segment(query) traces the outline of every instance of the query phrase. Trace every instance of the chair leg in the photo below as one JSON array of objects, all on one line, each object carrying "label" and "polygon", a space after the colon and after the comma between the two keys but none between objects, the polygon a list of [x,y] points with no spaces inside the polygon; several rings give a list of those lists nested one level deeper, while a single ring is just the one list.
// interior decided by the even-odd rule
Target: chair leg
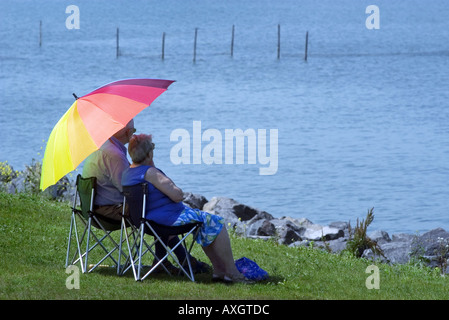
[{"label": "chair leg", "polygon": [[88,264],[88,255],[90,250],[89,249],[89,244],[91,229],[91,217],[89,217],[87,229],[86,249],[85,254],[84,270],[90,272],[87,270]]},{"label": "chair leg", "polygon": [[74,218],[74,214],[72,213],[70,226],[69,233],[68,243],[66,257],[65,267],[66,269],[69,265],[69,258],[71,246],[72,233],[73,227]]},{"label": "chair leg", "polygon": [[[76,216],[74,216],[73,219],[73,224],[76,241],[77,247],[77,252],[76,252],[74,257],[72,260],[72,264],[76,264],[79,260],[81,266],[82,272],[83,273],[85,273],[86,270],[85,269],[82,260],[83,255],[81,253],[81,244],[83,240],[86,233],[86,229],[85,229],[80,241],[76,222]],[[78,259],[75,260],[75,258],[78,253]]]},{"label": "chair leg", "polygon": [[193,228],[187,233],[182,235],[182,239],[178,241],[178,242],[173,248],[169,248],[161,239],[160,237],[151,226],[152,225],[146,224],[157,239],[156,241],[159,241],[167,252],[165,256],[159,260],[157,264],[152,267],[140,280],[144,280],[148,275],[152,273],[157,266],[162,265],[163,261],[167,259],[170,255],[174,261],[179,267],[182,272],[193,282],[195,281],[193,272],[190,261],[189,254],[193,246],[193,242],[189,251],[186,251],[186,257],[188,265],[189,272],[187,272],[176,256],[174,254],[174,250],[180,245],[185,244],[185,239],[196,230],[199,228]]},{"label": "chair leg", "polygon": [[122,219],[121,232],[120,237],[119,250],[119,254],[117,268],[117,275],[121,275],[121,262],[122,248],[122,244],[124,240],[123,241],[124,225],[126,229],[125,223],[123,217]]},{"label": "chair leg", "polygon": [[139,254],[138,259],[137,278],[138,280],[142,280],[141,278],[142,260],[142,249],[144,241],[144,225],[142,222],[141,226],[140,235],[140,239]]}]

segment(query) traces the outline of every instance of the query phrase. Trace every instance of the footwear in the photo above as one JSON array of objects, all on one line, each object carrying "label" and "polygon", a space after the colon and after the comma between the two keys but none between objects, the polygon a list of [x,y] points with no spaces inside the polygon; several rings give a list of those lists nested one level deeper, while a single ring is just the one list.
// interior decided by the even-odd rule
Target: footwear
[{"label": "footwear", "polygon": [[[209,273],[212,271],[212,267],[205,263],[198,260],[192,256],[190,256],[190,261],[193,273],[196,274],[205,273]],[[188,265],[187,261],[185,261],[182,266],[187,270],[188,270]]]},{"label": "footwear", "polygon": [[193,272],[196,274],[205,273],[210,273],[212,270],[211,266],[192,257],[191,261],[192,267]]},{"label": "footwear", "polygon": [[[162,264],[158,265],[156,269],[152,272],[157,273],[165,273],[166,271],[164,268],[164,267],[169,271],[171,275],[178,275],[181,271],[180,269],[176,267],[168,261],[166,259]],[[157,260],[153,261],[153,266],[152,264],[151,268],[155,265],[157,264]]]},{"label": "footwear", "polygon": [[254,281],[247,279],[243,274],[235,275],[221,275],[213,274],[212,277],[212,281],[215,282],[221,282],[227,284],[239,283],[252,284],[254,283]]}]

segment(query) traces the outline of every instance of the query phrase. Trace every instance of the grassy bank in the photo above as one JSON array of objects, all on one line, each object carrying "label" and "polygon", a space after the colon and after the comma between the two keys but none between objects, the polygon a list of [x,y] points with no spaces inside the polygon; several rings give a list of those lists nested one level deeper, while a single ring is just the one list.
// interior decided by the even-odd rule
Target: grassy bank
[{"label": "grassy bank", "polygon": [[[111,270],[105,268],[90,274],[80,274],[80,289],[66,289],[67,276],[64,266],[70,214],[69,205],[42,199],[41,197],[24,194],[14,195],[0,193],[0,299],[202,299],[344,299],[449,299],[449,278],[440,276],[439,271],[412,265],[389,266],[384,264],[376,264],[379,268],[379,289],[367,289],[366,280],[372,274],[365,271],[373,262],[356,258],[348,254],[330,254],[321,250],[301,247],[292,248],[277,244],[273,241],[253,240],[230,235],[235,258],[245,256],[254,260],[270,274],[270,280],[252,285],[237,284],[232,286],[211,282],[211,274],[197,275],[197,283],[191,283],[185,278],[162,275],[151,276],[143,282],[135,282],[131,274],[119,277]],[[193,255],[204,261],[208,260],[197,245]]]}]

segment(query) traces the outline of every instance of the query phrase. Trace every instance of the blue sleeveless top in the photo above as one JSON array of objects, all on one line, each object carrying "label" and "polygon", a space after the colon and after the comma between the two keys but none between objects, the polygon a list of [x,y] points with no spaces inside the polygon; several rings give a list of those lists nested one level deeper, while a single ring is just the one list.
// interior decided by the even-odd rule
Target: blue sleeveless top
[{"label": "blue sleeveless top", "polygon": [[[172,226],[184,209],[184,205],[182,202],[176,203],[145,179],[145,174],[151,166],[142,165],[138,167],[125,169],[122,175],[122,186],[128,186],[138,184],[146,181],[148,185],[148,193],[146,207],[146,219],[151,220],[163,225]],[[156,168],[158,170],[165,175],[162,171]]]}]

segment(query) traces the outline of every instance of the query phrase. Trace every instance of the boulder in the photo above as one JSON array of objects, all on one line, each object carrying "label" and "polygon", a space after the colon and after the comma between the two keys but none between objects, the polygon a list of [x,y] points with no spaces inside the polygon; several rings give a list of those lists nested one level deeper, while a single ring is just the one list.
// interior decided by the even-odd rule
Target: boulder
[{"label": "boulder", "polygon": [[317,224],[313,224],[308,226],[302,235],[302,238],[308,240],[319,241],[326,240],[334,240],[344,236],[344,232],[343,230],[327,226],[322,226]]},{"label": "boulder", "polygon": [[202,209],[203,207],[208,201],[204,196],[198,194],[194,194],[190,192],[185,192],[184,194],[184,198],[183,203],[190,207],[190,208],[203,210]]},{"label": "boulder", "polygon": [[282,220],[286,220],[291,222],[296,225],[300,227],[307,227],[314,224],[313,223],[313,222],[306,218],[300,218],[298,219],[287,216],[284,216],[280,219]]},{"label": "boulder", "polygon": [[[246,230],[248,230],[252,224],[259,220],[270,220],[274,217],[268,213],[240,203],[231,198],[221,197],[213,197],[203,206],[202,210],[223,217],[228,228],[233,228],[238,235],[246,235]],[[258,233],[256,225],[251,232]],[[267,231],[259,231],[263,233]]]},{"label": "boulder", "polygon": [[366,249],[363,253],[362,257],[369,259],[380,260],[383,262],[402,264],[408,263],[410,259],[411,247],[411,243],[404,241],[399,241],[397,242],[392,242],[384,243],[380,246],[383,252],[385,257],[380,256],[373,253],[371,249]]},{"label": "boulder", "polygon": [[269,222],[271,221],[267,219],[259,219],[252,223],[247,226],[246,232],[246,236],[253,237],[257,236],[258,237],[272,237],[276,235],[276,228],[273,223]]},{"label": "boulder", "polygon": [[368,233],[367,236],[371,239],[375,241],[380,245],[386,243],[391,242],[391,239],[389,235],[386,231],[380,230],[375,230],[375,231]]},{"label": "boulder", "polygon": [[425,233],[420,236],[417,236],[413,244],[414,249],[417,249],[417,251],[421,251],[423,255],[428,256],[437,256],[442,254],[447,255],[447,253],[442,252],[446,249],[443,248],[445,244],[449,241],[449,233],[445,230],[441,228],[436,228]]},{"label": "boulder", "polygon": [[392,235],[392,241],[394,242],[403,241],[410,242],[414,241],[417,237],[417,236],[411,234],[403,233],[397,233]]},{"label": "boulder", "polygon": [[272,219],[270,222],[274,225],[276,230],[276,234],[279,238],[278,242],[281,244],[290,244],[294,242],[302,240],[301,235],[305,232],[306,228],[298,225],[294,223],[289,219]]},{"label": "boulder", "polygon": [[204,204],[203,211],[209,212],[223,216],[234,216],[242,221],[248,221],[261,211],[246,205],[240,203],[231,198],[221,197],[213,197],[211,200]]}]

